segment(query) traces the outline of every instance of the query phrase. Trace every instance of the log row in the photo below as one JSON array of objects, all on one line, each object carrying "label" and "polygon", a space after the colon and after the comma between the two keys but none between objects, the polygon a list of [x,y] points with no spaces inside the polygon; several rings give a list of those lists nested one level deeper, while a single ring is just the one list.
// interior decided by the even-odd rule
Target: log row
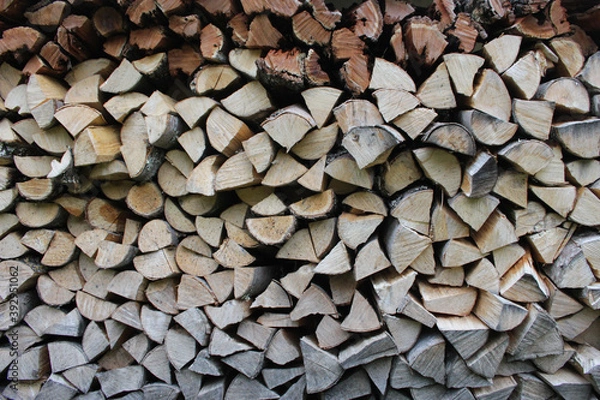
[{"label": "log row", "polygon": [[[7,376],[0,395],[8,399],[201,399],[406,398],[501,399],[536,398],[595,399],[600,393],[600,65],[594,4],[553,1],[522,2],[504,5],[483,1],[466,5],[437,1],[427,8],[400,1],[365,1],[348,9],[329,7],[322,1],[216,1],[176,2],[138,0],[104,6],[93,1],[40,3],[6,2],[0,12],[5,27],[0,43],[0,222],[0,373]],[[62,54],[53,65],[48,54]]]}]

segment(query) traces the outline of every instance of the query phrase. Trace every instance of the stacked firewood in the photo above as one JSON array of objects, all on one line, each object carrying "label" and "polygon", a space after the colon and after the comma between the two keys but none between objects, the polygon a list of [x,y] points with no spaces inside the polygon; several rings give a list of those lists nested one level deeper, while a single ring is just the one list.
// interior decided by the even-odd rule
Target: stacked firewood
[{"label": "stacked firewood", "polygon": [[556,0],[407,2],[366,0],[347,7],[327,5],[324,0],[126,0],[6,1],[0,3],[0,334],[0,399],[301,399],[316,396],[326,399],[596,399],[600,394],[600,56],[598,49],[600,8],[595,1]]}]

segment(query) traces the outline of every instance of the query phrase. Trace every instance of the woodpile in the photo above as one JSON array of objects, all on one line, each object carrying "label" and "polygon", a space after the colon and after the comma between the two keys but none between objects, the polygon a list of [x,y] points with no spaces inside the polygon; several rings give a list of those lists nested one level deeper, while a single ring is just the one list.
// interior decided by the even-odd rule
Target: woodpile
[{"label": "woodpile", "polygon": [[355,399],[597,399],[600,395],[600,8],[595,1],[554,0],[409,2],[402,0],[365,0],[349,6],[328,4],[323,0],[208,0],[26,1],[8,0],[0,3],[0,362],[1,399]]}]

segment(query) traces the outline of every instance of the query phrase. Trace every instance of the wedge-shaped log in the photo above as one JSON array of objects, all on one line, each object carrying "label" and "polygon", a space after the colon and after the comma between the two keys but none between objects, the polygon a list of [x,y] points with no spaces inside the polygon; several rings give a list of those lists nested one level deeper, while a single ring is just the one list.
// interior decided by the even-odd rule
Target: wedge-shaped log
[{"label": "wedge-shaped log", "polygon": [[512,163],[517,169],[530,175],[534,175],[549,164],[553,157],[552,149],[542,141],[532,139],[530,140],[524,140],[509,144],[501,149],[498,154]]},{"label": "wedge-shaped log", "polygon": [[582,250],[574,241],[570,241],[564,248],[554,262],[545,272],[558,288],[582,288],[594,282],[595,278]]},{"label": "wedge-shaped log", "polygon": [[550,134],[555,106],[553,102],[547,101],[531,100],[513,99],[512,112],[513,119],[526,134],[534,138],[542,140],[547,140]]},{"label": "wedge-shaped log", "polygon": [[342,213],[337,220],[337,231],[340,238],[348,248],[355,250],[362,244],[365,243],[383,221],[383,216],[370,214],[370,215],[359,216],[349,213]]},{"label": "wedge-shaped log", "polygon": [[239,119],[218,107],[214,107],[210,113],[206,122],[206,131],[209,142],[216,150],[228,157],[233,156],[237,151],[241,149],[243,141],[251,137],[253,133],[247,125]]},{"label": "wedge-shaped log", "polygon": [[271,165],[267,171],[261,183],[265,186],[274,187],[278,187],[293,184],[309,170],[306,167],[300,163],[291,155],[281,150],[280,150],[275,157]]},{"label": "wedge-shaped log", "polygon": [[146,379],[144,366],[139,365],[135,366],[129,366],[103,372],[100,372],[96,375],[100,385],[103,394],[108,397],[116,395],[121,393],[133,391],[141,389]]},{"label": "wedge-shaped log", "polygon": [[557,123],[552,126],[552,134],[559,142],[565,150],[578,157],[585,158],[594,158],[600,156],[600,138],[598,132],[600,125],[600,119],[586,119],[588,120]]},{"label": "wedge-shaped log", "polygon": [[518,56],[520,47],[522,40],[522,36],[512,35],[503,35],[485,44],[483,50],[483,55],[497,73],[502,73],[512,65],[516,60]]},{"label": "wedge-shaped log", "polygon": [[275,157],[276,151],[275,145],[266,132],[259,132],[241,143],[250,161],[258,173],[264,172],[270,167]]},{"label": "wedge-shaped log", "polygon": [[242,188],[254,185],[262,181],[262,175],[257,173],[244,151],[242,151],[227,159],[221,166],[217,172],[215,179],[215,191],[222,191]]},{"label": "wedge-shaped log", "polygon": [[263,117],[270,113],[274,108],[268,96],[266,89],[257,81],[252,81],[221,101],[223,106],[231,113],[240,118],[255,119]]},{"label": "wedge-shaped log", "polygon": [[294,105],[280,110],[273,114],[262,123],[263,128],[273,140],[288,150],[290,149],[303,138],[310,129],[316,126],[316,122],[308,112],[299,105]]},{"label": "wedge-shaped log", "polygon": [[422,177],[422,173],[420,169],[417,165],[413,157],[412,152],[408,151],[402,151],[396,156],[384,163],[382,177],[384,190],[390,195],[392,195],[418,180]]},{"label": "wedge-shaped log", "polygon": [[466,96],[471,96],[473,92],[473,86],[475,77],[480,68],[482,67],[485,60],[479,56],[468,54],[451,53],[443,56],[444,61],[448,70],[450,76],[456,93]]},{"label": "wedge-shaped log", "polygon": [[294,232],[296,223],[295,217],[291,216],[282,216],[278,217],[251,218],[246,221],[250,233],[258,240],[262,243],[269,245],[273,245],[282,243],[289,239]]},{"label": "wedge-shaped log", "polygon": [[419,137],[428,125],[433,121],[434,121],[438,114],[433,109],[422,107],[418,107],[399,116],[392,121],[392,124],[399,128],[412,139]]},{"label": "wedge-shaped log", "polygon": [[136,270],[150,280],[157,280],[167,278],[175,275],[180,272],[175,259],[175,248],[166,248],[137,256],[133,259],[133,263]]},{"label": "wedge-shaped log", "polygon": [[340,364],[337,357],[330,353],[319,348],[314,338],[308,336],[300,338],[300,345],[306,371],[306,390],[309,394],[321,392],[330,388],[337,383],[343,374],[344,370]]},{"label": "wedge-shaped log", "polygon": [[453,92],[449,74],[445,62],[442,62],[437,68],[420,86],[416,94],[417,97],[424,106],[436,109],[451,109],[456,107],[456,100]]},{"label": "wedge-shaped log", "polygon": [[333,211],[336,204],[336,197],[333,190],[329,189],[321,193],[316,194],[294,203],[289,206],[290,211],[299,218],[312,219],[322,218],[329,215]]},{"label": "wedge-shaped log", "polygon": [[473,236],[474,241],[483,253],[495,250],[507,245],[517,242],[518,238],[515,232],[515,228],[505,215],[496,210],[492,214],[481,228]]},{"label": "wedge-shaped log", "polygon": [[350,311],[344,320],[341,325],[341,329],[351,332],[369,332],[374,331],[380,328],[381,324],[376,312],[371,306],[368,301],[359,291],[355,291],[352,301]]},{"label": "wedge-shaped log", "polygon": [[293,260],[306,261],[314,263],[318,263],[320,260],[317,256],[312,242],[310,234],[308,229],[301,229],[294,234],[281,248],[276,254],[276,258]]},{"label": "wedge-shaped log", "polygon": [[397,220],[393,220],[387,227],[383,233],[383,241],[390,261],[399,273],[403,272],[431,243],[431,239],[407,227]]},{"label": "wedge-shaped log", "polygon": [[111,161],[119,156],[121,144],[117,127],[111,126],[105,127],[89,127],[78,135],[73,148],[74,166],[82,166],[96,164]]},{"label": "wedge-shaped log", "polygon": [[356,256],[354,266],[354,275],[356,280],[358,281],[388,268],[391,264],[385,253],[383,251],[378,240],[376,239],[372,239],[359,249]]},{"label": "wedge-shaped log", "polygon": [[322,128],[327,122],[331,114],[334,107],[342,93],[339,89],[331,87],[314,87],[306,90],[302,92],[302,96],[309,111],[314,119],[315,123],[318,128]]},{"label": "wedge-shaped log", "polygon": [[441,149],[430,147],[426,147],[413,150],[413,153],[426,176],[434,182],[440,185],[449,196],[454,196],[458,191],[460,187],[462,179],[462,174],[461,167],[457,158],[449,152]]},{"label": "wedge-shaped log", "polygon": [[459,119],[462,124],[470,130],[477,141],[486,145],[501,145],[507,143],[515,134],[519,126],[518,125],[501,119],[482,111],[476,109],[474,110],[459,111]]},{"label": "wedge-shaped log", "polygon": [[381,89],[396,89],[405,90],[409,92],[416,92],[416,87],[414,81],[408,73],[404,69],[397,65],[381,58],[375,58],[369,88],[374,90]]},{"label": "wedge-shaped log", "polygon": [[316,273],[330,275],[338,275],[350,271],[352,268],[350,257],[346,247],[342,241],[341,241],[331,249],[331,250],[318,264],[315,268],[314,272]]},{"label": "wedge-shaped log", "polygon": [[367,100],[357,99],[351,99],[336,107],[333,111],[338,124],[344,134],[348,133],[353,127],[383,125],[384,121],[379,111],[375,105]]},{"label": "wedge-shaped log", "polygon": [[502,78],[512,92],[518,97],[529,101],[536,93],[538,89],[542,75],[542,72],[540,64],[536,57],[534,52],[530,51],[524,55],[502,74]]},{"label": "wedge-shaped log", "polygon": [[472,356],[466,360],[468,368],[477,374],[487,378],[492,378],[495,376],[503,357],[509,342],[509,337],[507,333],[502,333],[490,337],[483,347],[482,347]]},{"label": "wedge-shaped log", "polygon": [[380,164],[386,161],[393,148],[398,144],[404,141],[403,137],[396,131],[390,127],[384,125],[380,126],[363,126],[351,128],[342,140],[342,144],[355,159],[359,168],[361,169]]},{"label": "wedge-shaped log", "polygon": [[515,265],[504,274],[500,282],[500,294],[505,298],[514,301],[522,303],[542,302],[549,297],[549,290],[543,279],[536,270],[533,265],[531,254],[526,253]]},{"label": "wedge-shaped log", "polygon": [[475,198],[479,198],[488,195],[493,189],[496,184],[498,177],[498,171],[496,159],[490,154],[486,152],[480,152],[466,166],[461,185],[461,189],[468,197]]},{"label": "wedge-shaped log", "polygon": [[476,152],[476,146],[472,135],[465,127],[457,123],[434,123],[424,134],[422,139],[423,141],[454,152],[471,156],[474,156]]},{"label": "wedge-shaped log", "polygon": [[387,123],[391,122],[401,115],[402,115],[416,108],[420,103],[419,99],[408,91],[399,89],[378,89],[373,94],[377,102],[377,105],[382,116]]},{"label": "wedge-shaped log", "polygon": [[481,228],[487,219],[499,204],[500,202],[496,197],[489,195],[477,198],[473,198],[467,197],[464,193],[460,193],[448,200],[449,206],[455,211],[460,218],[474,230],[477,231]]},{"label": "wedge-shaped log", "polygon": [[432,332],[422,333],[414,347],[407,353],[406,357],[410,367],[425,377],[429,377],[441,384],[445,381],[445,369],[444,365],[445,355],[445,348],[446,342],[441,334]]},{"label": "wedge-shaped log", "polygon": [[511,108],[512,100],[501,77],[494,71],[490,69],[484,69],[476,82],[473,95],[468,99],[468,104],[473,108],[493,116],[503,121],[509,121],[511,113]]},{"label": "wedge-shaped log", "polygon": [[433,313],[461,316],[466,316],[470,314],[475,304],[477,297],[477,290],[473,288],[465,287],[456,288],[430,285],[421,281],[419,284],[419,291],[423,300],[423,306],[429,311]]},{"label": "wedge-shaped log", "polygon": [[463,317],[455,316],[448,316],[450,317],[439,316],[436,325],[442,334],[459,354],[462,358],[467,359],[477,352],[484,344],[487,340],[489,335],[489,328],[476,317],[471,314]]},{"label": "wedge-shaped log", "polygon": [[590,97],[583,83],[576,79],[572,78],[557,78],[540,85],[535,97],[537,99],[554,102],[557,111],[562,112],[578,114],[587,114],[590,110]]},{"label": "wedge-shaped log", "polygon": [[115,94],[121,94],[135,91],[139,88],[142,88],[146,83],[143,75],[135,68],[131,62],[124,58],[116,69],[114,69],[110,75],[100,87],[100,90],[106,93]]},{"label": "wedge-shaped log", "polygon": [[499,295],[480,290],[477,302],[473,311],[476,316],[483,322],[492,329],[496,331],[503,332],[511,330],[521,323],[527,315],[527,310],[523,307],[504,298]]},{"label": "wedge-shaped log", "polygon": [[312,130],[306,134],[302,140],[295,144],[291,151],[292,153],[305,160],[317,160],[326,156],[335,144],[338,137],[339,128],[336,122],[321,128]]},{"label": "wedge-shaped log", "polygon": [[398,309],[402,307],[405,301],[405,297],[415,281],[417,274],[415,271],[409,269],[400,274],[392,270],[373,276],[371,280],[375,294],[377,305],[381,313],[388,315],[392,315],[396,314]]}]

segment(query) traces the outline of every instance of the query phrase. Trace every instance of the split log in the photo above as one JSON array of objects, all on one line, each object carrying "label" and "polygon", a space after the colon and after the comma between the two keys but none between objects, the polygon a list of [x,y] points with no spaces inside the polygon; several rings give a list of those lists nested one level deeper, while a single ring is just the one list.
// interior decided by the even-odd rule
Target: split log
[{"label": "split log", "polygon": [[521,306],[517,304],[505,299],[501,296],[484,291],[480,291],[477,302],[473,311],[476,316],[489,327],[495,331],[504,332],[512,329],[521,323],[527,315],[527,310]]},{"label": "split log", "polygon": [[483,226],[473,237],[475,242],[482,252],[488,252],[516,242],[517,238],[514,227],[502,213],[498,211],[494,211]]},{"label": "split log", "polygon": [[300,339],[300,344],[304,361],[305,359],[306,377],[306,389],[308,393],[315,393],[323,391],[333,386],[341,377],[344,371],[342,367],[335,356],[325,351],[318,348],[317,344],[313,338],[307,336]]},{"label": "split log", "polygon": [[496,185],[493,190],[494,193],[508,200],[521,207],[527,207],[527,184],[528,178],[527,174],[508,169],[509,170],[499,170],[498,179]]},{"label": "split log", "polygon": [[116,69],[115,69],[100,87],[100,90],[106,93],[115,94],[122,94],[128,92],[135,92],[135,89],[141,87],[144,83],[143,76],[128,60],[124,59]]},{"label": "split log", "polygon": [[523,258],[516,263],[501,279],[500,293],[504,298],[515,301],[528,303],[529,302],[543,301],[549,297],[549,291],[541,276],[537,273],[533,267],[533,262],[530,255],[526,254]]},{"label": "split log", "polygon": [[[431,242],[429,237],[422,235],[411,229],[406,227],[396,220],[392,222],[384,233],[383,239],[390,261],[399,273],[403,271],[428,247]],[[406,244],[402,247],[395,245],[400,242]]]},{"label": "split log", "polygon": [[362,247],[357,253],[354,266],[355,279],[358,281],[388,268],[391,264],[381,248],[379,242],[376,240],[371,240]]},{"label": "split log", "polygon": [[449,196],[454,196],[459,190],[461,183],[461,168],[457,158],[452,154],[443,150],[431,147],[426,147],[413,150],[413,153],[426,176],[436,183],[443,187],[446,192]]},{"label": "split log", "polygon": [[440,31],[432,20],[427,17],[413,17],[408,20],[405,30],[405,37],[407,50],[409,55],[409,59],[416,67],[423,66],[430,66],[434,64],[437,59],[441,56],[447,45],[446,37]]},{"label": "split log", "polygon": [[95,164],[112,161],[120,154],[121,143],[119,139],[118,133],[115,127],[88,127],[78,135],[73,148],[74,165],[79,166]]},{"label": "split log", "polygon": [[499,151],[498,154],[509,161],[516,167],[518,171],[524,172],[530,175],[533,175],[548,165],[553,156],[553,153],[551,148],[543,142],[532,139],[513,143],[506,146]]},{"label": "split log", "polygon": [[580,186],[586,186],[591,184],[600,178],[598,175],[600,171],[597,167],[600,166],[593,160],[576,160],[565,164],[565,172],[569,181]]},{"label": "split log", "polygon": [[351,270],[352,268],[348,252],[346,247],[342,241],[341,241],[331,249],[331,250],[317,265],[315,268],[314,273],[333,275],[342,274]]},{"label": "split log", "polygon": [[538,89],[542,75],[541,67],[533,52],[529,52],[520,58],[509,68],[502,74],[502,78],[506,83],[509,89],[518,97],[529,100],[535,95]]},{"label": "split log", "polygon": [[480,259],[484,256],[479,250],[478,248],[468,241],[464,239],[452,239],[445,243],[440,252],[440,260],[443,267],[458,267]]},{"label": "split log", "polygon": [[276,155],[271,166],[266,173],[261,183],[266,186],[273,187],[279,187],[289,185],[295,182],[303,175],[307,172],[307,168],[294,159],[294,157],[286,153],[281,149]]},{"label": "split log", "polygon": [[573,122],[566,122],[555,124],[552,129],[553,136],[559,141],[564,149],[577,156],[583,158],[589,158],[596,157],[600,150],[595,142],[592,131],[597,124],[598,120],[594,119],[583,120],[585,121]]},{"label": "split log", "polygon": [[460,112],[460,120],[462,124],[469,128],[476,140],[487,145],[499,145],[504,144],[512,138],[518,129],[518,125],[504,121],[489,114],[476,110],[469,110]]},{"label": "split log", "polygon": [[539,87],[535,97],[542,100],[555,102],[556,109],[565,112],[577,114],[585,114],[589,112],[590,106],[589,96],[582,83],[572,78],[559,78],[545,83]]},{"label": "split log", "polygon": [[484,61],[481,57],[468,54],[462,54],[455,53],[451,54],[443,55],[444,62],[453,83],[453,86],[457,94],[460,94],[466,96],[471,96],[473,93],[473,85],[475,77],[478,71],[483,65]]},{"label": "split log", "polygon": [[423,299],[423,304],[426,309],[431,312],[436,313],[464,316],[469,315],[475,303],[477,297],[477,293],[476,289],[466,288],[435,287],[424,283],[419,283],[419,290]]},{"label": "split log", "polygon": [[299,92],[305,89],[304,76],[303,71],[307,71],[305,66],[306,55],[297,48],[287,51],[271,49],[265,57],[255,61],[258,68],[258,78],[262,81],[269,87],[278,87],[287,89],[295,92]]},{"label": "split log", "polygon": [[150,280],[157,280],[166,278],[175,275],[179,270],[175,260],[175,253],[173,249],[169,249],[167,248],[137,256],[133,258],[133,263],[136,270],[142,274],[146,278]]},{"label": "split log", "polygon": [[351,31],[347,28],[342,28],[334,31],[332,36],[331,43],[332,50],[334,59],[338,61],[350,59],[353,55],[362,54],[366,44]]},{"label": "split log", "polygon": [[435,334],[426,333],[422,333],[414,347],[408,352],[406,357],[410,367],[422,375],[431,378],[440,384],[445,374],[444,369],[444,359],[445,341],[439,333]]},{"label": "split log", "polygon": [[512,101],[504,83],[498,74],[492,70],[488,69],[484,69],[475,85],[474,91],[468,102],[471,107],[482,112],[486,113],[503,121],[509,121]]},{"label": "split log", "polygon": [[356,291],[353,297],[350,311],[342,323],[341,328],[346,331],[355,332],[369,332],[377,330],[381,325],[379,320],[375,311],[360,292]]},{"label": "split log", "polygon": [[452,88],[448,69],[443,61],[437,68],[421,85],[416,95],[424,106],[437,109],[450,109],[456,107],[456,100]]},{"label": "split log", "polygon": [[107,396],[112,396],[121,393],[133,391],[141,389],[145,381],[145,369],[141,366],[129,366],[104,372],[100,372],[96,375],[101,387],[102,393]]},{"label": "split log", "polygon": [[552,118],[554,110],[554,104],[546,101],[531,101],[518,99],[514,99],[512,112],[514,121],[519,125],[524,132],[533,137],[539,139],[544,140],[548,139],[550,133]]},{"label": "split log", "polygon": [[422,177],[422,171],[418,168],[410,151],[403,151],[395,157],[384,164],[384,171],[382,176],[385,191],[390,195],[392,195],[408,186]]},{"label": "split log", "polygon": [[124,94],[115,96],[103,104],[103,106],[108,113],[118,122],[122,122],[133,112],[139,109],[147,101],[148,97],[142,93],[136,92],[129,92]]},{"label": "split log", "polygon": [[373,127],[354,127],[349,130],[342,140],[342,144],[354,158],[359,168],[364,169],[385,162],[394,147],[398,144],[404,141],[403,137],[391,127],[383,126],[375,126]]},{"label": "split log", "polygon": [[419,99],[410,93],[404,90],[390,89],[384,89],[377,89],[373,94],[377,101],[378,107],[385,121],[390,122],[402,115],[416,108],[420,103]]},{"label": "split log", "polygon": [[118,306],[114,303],[100,299],[84,292],[80,291],[76,295],[77,308],[81,311],[81,315],[93,321],[102,321],[108,318]]},{"label": "split log", "polygon": [[[595,219],[590,217],[594,215],[596,209],[600,206],[600,200],[588,189],[584,187],[578,189],[576,202],[572,211],[569,215],[569,219],[585,226],[596,224]],[[585,221],[583,218],[584,214],[588,217]]]},{"label": "split log", "polygon": [[571,396],[585,396],[592,391],[591,386],[587,380],[579,375],[574,373],[567,369],[561,369],[553,374],[540,373],[540,378],[552,387],[557,392],[564,396],[570,397]]},{"label": "split log", "polygon": [[375,58],[369,88],[374,90],[383,89],[387,89],[404,90],[410,92],[415,92],[416,88],[415,84],[409,74],[402,68],[390,62],[380,58]]},{"label": "split log", "polygon": [[474,156],[476,151],[474,139],[468,130],[459,124],[448,123],[444,124],[440,123],[435,123],[423,134],[422,140],[427,143],[435,145],[439,147],[447,149],[454,152],[471,156]]},{"label": "split log", "polygon": [[309,130],[316,125],[315,121],[310,114],[298,106],[291,106],[270,116],[262,125],[265,130],[274,141],[289,150],[304,137]]},{"label": "split log", "polygon": [[422,234],[429,234],[430,230],[431,212],[431,207],[433,200],[433,190],[426,188],[415,188],[405,192],[402,196],[396,199],[391,205],[390,214],[401,222],[404,226]]},{"label": "split log", "polygon": [[231,157],[226,161],[222,165],[217,172],[215,179],[214,187],[215,191],[220,191],[243,188],[257,184],[262,181],[262,176],[257,173],[252,165],[245,152],[242,151]]}]

